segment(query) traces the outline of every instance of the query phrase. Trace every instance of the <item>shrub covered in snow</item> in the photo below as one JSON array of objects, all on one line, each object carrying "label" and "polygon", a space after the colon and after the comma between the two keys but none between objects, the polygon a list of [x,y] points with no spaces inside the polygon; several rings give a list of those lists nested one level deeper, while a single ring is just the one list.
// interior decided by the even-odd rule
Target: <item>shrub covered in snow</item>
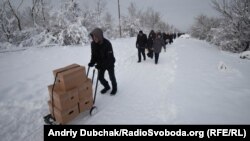
[{"label": "shrub covered in snow", "polygon": [[4,43],[0,43],[0,50],[8,49],[13,47],[13,44],[12,44],[8,42],[2,42]]},{"label": "shrub covered in snow", "polygon": [[245,59],[249,59],[250,61],[250,51],[244,51],[246,52],[242,52],[240,55],[240,58]]},{"label": "shrub covered in snow", "polygon": [[28,47],[37,45],[41,44],[44,40],[44,36],[40,35],[44,33],[44,29],[40,28],[32,28],[24,30],[23,30],[20,32],[16,32],[12,38],[13,42],[11,42],[17,46],[24,47]]},{"label": "shrub covered in snow", "polygon": [[54,35],[56,39],[56,43],[57,43],[61,45],[73,45],[84,44],[88,42],[88,33],[85,27],[84,27],[80,25],[74,24],[69,25],[67,28],[60,30],[57,34],[55,33]]},{"label": "shrub covered in snow", "polygon": [[202,15],[197,18],[191,30],[191,35],[194,37],[201,39],[206,40],[213,43],[217,45],[223,50],[224,50],[237,53],[245,51],[249,49],[250,45],[250,1],[248,0],[228,1],[224,1],[220,4],[217,0],[213,0],[212,2],[215,9],[215,10],[219,12],[222,16],[220,19],[214,19],[206,18],[208,17]]},{"label": "shrub covered in snow", "polygon": [[183,34],[185,35],[181,35],[180,38],[189,39],[190,37],[190,35],[188,34]]}]

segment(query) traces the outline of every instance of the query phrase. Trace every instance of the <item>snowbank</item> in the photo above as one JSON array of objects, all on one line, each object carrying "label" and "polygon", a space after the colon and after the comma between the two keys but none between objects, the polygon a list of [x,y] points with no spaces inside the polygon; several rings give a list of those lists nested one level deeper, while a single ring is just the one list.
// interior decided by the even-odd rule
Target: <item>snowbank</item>
[{"label": "snowbank", "polygon": [[243,59],[249,59],[250,61],[250,51],[245,51],[244,53],[243,51],[240,55],[240,58]]},{"label": "snowbank", "polygon": [[189,39],[190,37],[190,35],[188,34],[183,34],[185,35],[181,35],[180,38]]}]

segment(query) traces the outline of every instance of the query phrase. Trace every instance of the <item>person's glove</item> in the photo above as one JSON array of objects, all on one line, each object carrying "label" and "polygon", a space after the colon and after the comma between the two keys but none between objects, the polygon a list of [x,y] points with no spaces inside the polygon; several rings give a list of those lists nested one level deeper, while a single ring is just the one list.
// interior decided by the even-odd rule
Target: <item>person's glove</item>
[{"label": "person's glove", "polygon": [[93,67],[95,65],[93,63],[89,63],[88,65],[89,67]]}]

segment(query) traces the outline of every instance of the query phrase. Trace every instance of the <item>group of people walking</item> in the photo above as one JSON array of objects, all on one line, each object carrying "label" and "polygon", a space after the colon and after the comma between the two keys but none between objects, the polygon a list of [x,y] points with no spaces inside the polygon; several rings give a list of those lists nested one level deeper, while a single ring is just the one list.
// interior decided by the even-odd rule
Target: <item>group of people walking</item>
[{"label": "group of people walking", "polygon": [[[92,37],[91,48],[91,56],[90,61],[88,65],[89,67],[93,67],[95,66],[98,71],[98,78],[100,82],[103,86],[104,87],[101,91],[102,94],[104,94],[111,89],[111,87],[108,82],[105,78],[105,74],[106,70],[108,72],[112,87],[110,94],[114,96],[117,92],[117,84],[115,74],[115,65],[114,65],[116,60],[113,51],[112,45],[110,41],[103,36],[103,32],[101,28],[96,28],[90,33],[91,39]],[[155,64],[157,64],[158,63],[159,55],[163,47],[166,52],[166,44],[170,43],[170,45],[173,41],[173,36],[165,33],[157,32],[156,34],[152,29],[148,37],[142,32],[144,31],[139,31],[136,42],[136,46],[138,50],[138,63],[141,62],[142,57],[140,56],[142,55],[144,60],[146,60],[145,48],[146,50],[146,47],[148,51],[147,56],[153,59],[153,56],[155,56]]]},{"label": "group of people walking", "polygon": [[158,64],[159,56],[162,50],[163,47],[165,52],[166,52],[166,46],[169,42],[169,44],[173,43],[173,36],[169,34],[158,32],[153,31],[155,30],[151,30],[148,36],[144,33],[142,32],[144,31],[139,31],[139,33],[137,37],[136,43],[136,47],[138,50],[138,63],[142,62],[141,61],[141,56],[143,56],[143,59],[146,60],[146,56],[145,52],[146,48],[148,51],[147,56],[153,59],[153,56],[155,56],[155,64]]}]

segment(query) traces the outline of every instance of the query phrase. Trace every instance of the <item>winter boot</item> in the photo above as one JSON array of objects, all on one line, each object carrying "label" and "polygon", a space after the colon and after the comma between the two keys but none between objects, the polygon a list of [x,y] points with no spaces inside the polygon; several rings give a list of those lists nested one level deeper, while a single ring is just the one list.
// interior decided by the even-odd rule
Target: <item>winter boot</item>
[{"label": "winter boot", "polygon": [[110,94],[113,95],[115,95],[117,91],[117,88],[113,88]]},{"label": "winter boot", "polygon": [[110,88],[110,86],[109,86],[105,87],[105,88],[101,90],[101,94],[105,94]]}]

